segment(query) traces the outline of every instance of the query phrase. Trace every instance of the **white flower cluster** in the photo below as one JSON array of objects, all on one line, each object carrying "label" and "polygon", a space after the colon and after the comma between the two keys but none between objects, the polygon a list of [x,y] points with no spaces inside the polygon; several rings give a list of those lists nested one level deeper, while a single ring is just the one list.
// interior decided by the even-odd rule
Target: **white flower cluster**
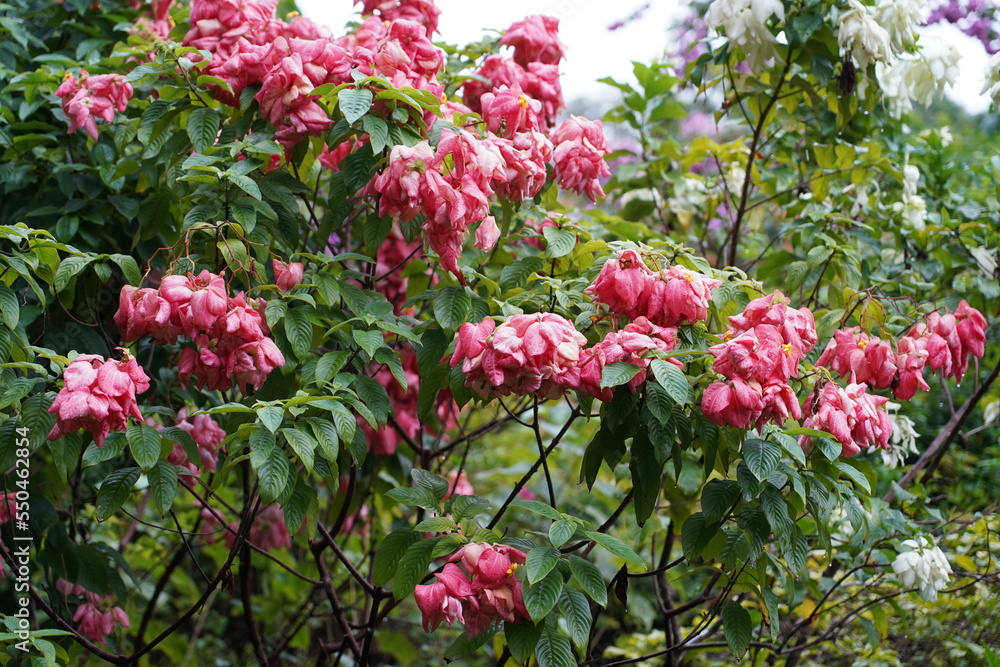
[{"label": "white flower cluster", "polygon": [[892,568],[902,585],[908,588],[914,586],[918,587],[922,598],[928,601],[933,601],[937,599],[938,592],[947,586],[952,570],[944,554],[939,547],[931,545],[923,536],[915,540],[906,540],[901,543],[901,548],[905,549],[893,560]]},{"label": "white flower cluster", "polygon": [[990,58],[985,69],[985,84],[981,94],[989,94],[993,101],[994,106],[1000,109],[1000,51]]},{"label": "white flower cluster", "polygon": [[675,187],[673,196],[669,200],[669,208],[678,218],[682,226],[689,226],[694,216],[703,212],[708,196],[708,190],[704,182],[698,178],[686,177]]},{"label": "white flower cluster", "polygon": [[917,28],[927,20],[928,9],[926,0],[879,0],[875,7],[875,21],[889,33],[893,51],[900,54],[915,44]]},{"label": "white flower cluster", "polygon": [[766,60],[774,55],[773,44],[778,43],[767,24],[769,18],[776,16],[779,21],[784,19],[784,8],[781,0],[714,0],[710,6],[706,15],[707,24],[716,28],[722,27],[729,42],[744,52],[751,69],[758,70]]},{"label": "white flower cluster", "polygon": [[959,62],[962,56],[955,46],[940,39],[923,35],[921,39],[921,47],[916,57],[898,60],[890,66],[879,63],[876,67],[876,74],[880,87],[889,99],[890,111],[898,117],[912,109],[912,101],[915,100],[926,106],[930,105],[934,98],[942,94],[946,86],[952,86],[960,71]]},{"label": "white flower cluster", "polygon": [[919,169],[912,165],[905,165],[903,172],[903,196],[901,202],[896,202],[893,206],[894,211],[901,213],[905,224],[909,227],[919,232],[925,230],[927,214],[925,201],[917,193],[920,174]]},{"label": "white flower cluster", "polygon": [[908,455],[916,455],[918,451],[916,445],[916,440],[919,436],[914,427],[914,423],[909,417],[896,413],[902,405],[889,401],[885,406],[889,417],[893,424],[892,434],[890,442],[891,448],[881,450],[883,463],[890,468],[895,468],[904,464]]},{"label": "white flower cluster", "polygon": [[838,41],[842,54],[849,54],[859,69],[864,70],[873,62],[888,62],[892,52],[890,35],[872,16],[868,7],[855,0],[849,0],[849,9],[840,16],[838,23]]}]

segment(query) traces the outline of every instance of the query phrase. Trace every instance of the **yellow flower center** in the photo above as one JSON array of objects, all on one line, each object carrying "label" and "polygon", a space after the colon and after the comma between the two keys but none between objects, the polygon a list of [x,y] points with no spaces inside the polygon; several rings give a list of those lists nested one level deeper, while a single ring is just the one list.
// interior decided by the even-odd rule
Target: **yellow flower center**
[{"label": "yellow flower center", "polygon": [[859,340],[857,344],[860,349],[865,350],[868,344],[869,344],[869,340],[863,338]]},{"label": "yellow flower center", "polygon": [[781,347],[786,357],[788,357],[792,356],[793,345],[789,344],[783,344]]},{"label": "yellow flower center", "polygon": [[518,103],[522,108],[527,109],[529,105],[527,98],[523,95],[519,97]]},{"label": "yellow flower center", "polygon": [[513,575],[518,568],[520,566],[516,563],[511,563],[510,567],[508,568],[507,575],[509,576]]}]

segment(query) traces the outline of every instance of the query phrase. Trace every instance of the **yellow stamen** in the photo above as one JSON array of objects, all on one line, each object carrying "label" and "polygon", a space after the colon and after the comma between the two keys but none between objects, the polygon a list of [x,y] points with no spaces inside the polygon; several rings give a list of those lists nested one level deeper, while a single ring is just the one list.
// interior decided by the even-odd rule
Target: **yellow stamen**
[{"label": "yellow stamen", "polygon": [[727,330],[724,334],[723,339],[726,342],[731,341],[733,337],[733,333],[731,330]]},{"label": "yellow stamen", "polygon": [[296,17],[300,15],[301,14],[297,11],[293,11],[286,14],[286,20],[288,20]]},{"label": "yellow stamen", "polygon": [[510,576],[514,574],[514,572],[518,569],[519,565],[516,563],[511,563],[510,567],[508,568],[507,575]]},{"label": "yellow stamen", "polygon": [[788,357],[792,356],[793,345],[789,344],[783,344],[781,347],[786,357]]},{"label": "yellow stamen", "polygon": [[860,349],[865,350],[868,344],[869,344],[869,340],[863,338],[859,340],[857,344]]},{"label": "yellow stamen", "polygon": [[522,95],[519,99],[518,103],[522,108],[527,109],[529,105],[529,103],[526,97]]}]

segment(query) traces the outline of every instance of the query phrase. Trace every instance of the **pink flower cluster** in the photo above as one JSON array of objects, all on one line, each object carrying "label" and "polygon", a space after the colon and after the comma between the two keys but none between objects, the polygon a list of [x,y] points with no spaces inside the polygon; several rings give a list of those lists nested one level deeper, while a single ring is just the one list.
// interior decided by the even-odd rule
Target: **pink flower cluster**
[{"label": "pink flower cluster", "polygon": [[79,80],[71,73],[67,73],[55,94],[62,99],[63,110],[69,121],[68,134],[82,129],[95,140],[99,137],[95,120],[99,118],[111,123],[116,112],[124,112],[133,93],[131,85],[119,74],[111,74],[92,76],[85,70],[81,70]]},{"label": "pink flower cluster", "polygon": [[[602,341],[593,346],[582,351],[578,366],[570,373],[566,381],[568,385],[586,394],[608,403],[613,399],[614,387],[600,387],[605,366],[618,362],[629,363],[642,369],[626,384],[633,393],[646,382],[647,368],[650,360],[648,353],[654,350],[668,351],[674,349],[678,342],[675,328],[658,327],[650,322],[644,317],[640,317],[620,331],[609,332]],[[669,359],[668,362],[682,368],[682,364],[675,359]]]},{"label": "pink flower cluster", "polygon": [[196,476],[200,476],[202,469],[209,473],[216,473],[219,449],[227,434],[209,415],[196,415],[189,422],[186,409],[181,409],[177,414],[178,421],[176,426],[190,434],[197,447],[201,462],[201,469],[189,460],[185,451],[180,445],[176,444],[167,459],[170,463],[187,467]]},{"label": "pink flower cluster", "polygon": [[194,381],[200,389],[227,390],[235,384],[247,394],[250,387],[258,391],[273,369],[284,366],[284,357],[271,338],[262,314],[266,303],[262,300],[247,299],[242,292],[230,298],[224,278],[204,270],[196,276],[192,274],[166,276],[158,289],[124,286],[121,292],[119,309],[114,318],[126,341],[131,342],[146,334],[159,344],[173,344],[182,334],[195,343],[195,348],[186,347],[182,350],[179,365],[179,376],[182,383]]},{"label": "pink flower cluster", "polygon": [[453,368],[461,362],[462,371],[466,378],[466,384],[484,398],[491,395],[535,394],[542,398],[559,398],[572,383],[572,373],[579,363],[586,338],[576,330],[570,322],[551,312],[529,315],[516,315],[508,318],[498,326],[492,318],[486,318],[478,324],[466,323],[460,327],[450,364]]},{"label": "pink flower cluster", "polygon": [[960,382],[968,368],[968,358],[970,354],[979,358],[983,357],[985,351],[986,321],[982,314],[963,299],[953,313],[940,314],[933,311],[924,322],[918,323],[906,336],[914,340],[916,348],[927,352],[927,364],[931,369],[941,372],[943,377],[953,377]]},{"label": "pink flower cluster", "polygon": [[422,623],[425,631],[432,632],[443,622],[451,624],[457,621],[465,626],[466,634],[470,638],[480,634],[496,621],[516,623],[530,619],[523,601],[521,583],[514,573],[525,563],[526,555],[515,548],[498,544],[469,543],[451,556],[441,572],[436,574],[437,582],[416,586],[414,594],[418,606],[422,613]]},{"label": "pink flower cluster", "polygon": [[80,355],[67,366],[63,374],[64,384],[48,411],[56,415],[56,423],[48,435],[48,440],[56,440],[69,433],[84,429],[91,433],[98,447],[102,447],[108,432],[126,430],[129,416],[142,420],[135,397],[149,389],[149,379],[135,359],[120,347],[124,355],[122,361],[106,360],[98,355]]},{"label": "pink flower cluster", "polygon": [[277,129],[276,140],[290,147],[305,137],[320,135],[332,122],[312,91],[320,85],[350,83],[355,69],[363,74],[384,76],[396,86],[408,86],[431,90],[437,97],[444,89],[434,78],[443,64],[443,55],[427,38],[437,27],[437,9],[430,0],[388,1],[365,1],[365,13],[379,12],[364,21],[356,33],[335,39],[307,18],[299,17],[290,23],[275,18],[276,0],[194,0],[191,7],[191,27],[183,44],[212,52],[212,60],[206,72],[225,81],[233,92],[218,88],[213,92],[220,101],[235,106],[246,86],[261,85],[255,97],[263,113]]},{"label": "pink flower cluster", "polygon": [[[287,549],[291,547],[291,537],[286,526],[284,512],[278,504],[272,504],[257,513],[250,528],[248,539],[250,543],[264,551],[270,551],[281,548]],[[235,543],[236,533],[239,527],[239,521],[229,523],[225,536],[225,542],[226,548],[231,550]]]},{"label": "pink flower cluster", "polygon": [[826,367],[843,377],[851,377],[853,383],[863,383],[875,389],[891,389],[897,398],[905,400],[912,398],[918,388],[925,390],[930,389],[921,374],[929,356],[914,337],[899,339],[895,353],[888,342],[862,332],[858,326],[850,329],[836,331],[833,338],[817,361],[817,365]]},{"label": "pink flower cluster", "polygon": [[513,24],[501,39],[501,45],[512,46],[514,50],[514,58],[510,59],[497,55],[488,55],[477,74],[479,78],[468,80],[464,85],[463,99],[466,105],[475,112],[482,112],[481,99],[493,89],[517,86],[527,95],[541,104],[540,120],[543,127],[550,127],[565,106],[559,79],[558,64],[564,55],[563,46],[558,37],[558,19],[535,15]]},{"label": "pink flower cluster", "polygon": [[283,292],[287,292],[303,282],[304,274],[304,265],[300,262],[294,262],[288,263],[275,259],[272,263],[275,275],[276,286]]},{"label": "pink flower cluster", "polygon": [[399,444],[408,440],[419,443],[422,433],[439,434],[455,425],[457,408],[449,390],[440,391],[436,399],[437,423],[422,421],[418,416],[418,400],[420,384],[416,354],[412,347],[406,346],[399,350],[402,365],[408,388],[403,389],[386,366],[382,366],[372,377],[386,389],[392,409],[393,424],[383,426],[376,431],[359,415],[356,419],[365,434],[373,455],[393,455]]},{"label": "pink flower cluster", "polygon": [[637,251],[629,249],[621,251],[605,263],[594,283],[587,288],[586,293],[592,295],[595,300],[608,306],[612,312],[634,319],[644,317],[657,326],[674,327],[681,324],[698,322],[706,320],[712,291],[720,285],[720,281],[676,265],[656,273],[647,266]]},{"label": "pink flower cluster", "polygon": [[94,642],[101,643],[106,643],[106,637],[114,631],[116,625],[126,628],[130,628],[130,620],[124,609],[111,605],[112,596],[101,596],[91,592],[81,586],[73,584],[61,578],[56,583],[56,589],[66,597],[81,596],[85,598],[85,602],[79,605],[72,620],[79,623],[77,630],[81,635]]},{"label": "pink flower cluster", "polygon": [[[499,232],[490,213],[489,198],[497,192],[509,196],[534,196],[545,182],[545,162],[551,154],[551,145],[542,134],[532,131],[516,132],[513,139],[504,139],[491,134],[484,140],[467,130],[444,130],[436,152],[426,140],[411,147],[400,145],[393,147],[387,168],[373,179],[367,190],[380,193],[379,215],[395,217],[405,222],[422,213],[426,218],[422,226],[428,246],[438,254],[443,268],[461,278],[458,259],[470,226],[480,221],[476,237],[477,245],[487,251],[498,240]],[[518,147],[522,138],[528,142],[523,152]]]},{"label": "pink flower cluster", "polygon": [[592,121],[576,116],[571,116],[554,129],[550,135],[555,148],[554,152],[555,176],[561,188],[581,194],[585,193],[593,203],[605,195],[598,178],[611,176],[611,171],[603,157],[611,153],[604,135],[602,121]]},{"label": "pink flower cluster", "polygon": [[[862,448],[877,446],[883,449],[888,448],[892,430],[892,422],[885,410],[879,409],[890,399],[866,393],[868,386],[863,383],[853,383],[844,388],[833,382],[827,382],[814,400],[806,402],[804,427],[825,431],[833,435],[842,445],[842,456],[849,457],[858,454]],[[800,436],[799,443],[808,451],[812,444],[810,436]]]},{"label": "pink flower cluster", "polygon": [[799,400],[788,383],[790,379],[798,374],[799,363],[818,342],[814,319],[810,310],[790,308],[788,299],[778,291],[751,301],[741,315],[730,317],[724,342],[708,349],[715,358],[714,371],[726,378],[726,382],[714,382],[706,390],[701,401],[705,416],[716,423],[745,429],[754,424],[758,429],[769,420],[781,425],[787,418],[801,419]]}]

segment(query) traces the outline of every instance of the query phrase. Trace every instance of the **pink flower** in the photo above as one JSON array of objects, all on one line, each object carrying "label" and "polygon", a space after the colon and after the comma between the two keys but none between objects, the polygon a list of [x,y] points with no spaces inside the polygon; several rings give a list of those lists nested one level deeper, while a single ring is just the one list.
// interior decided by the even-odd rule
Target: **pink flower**
[{"label": "pink flower", "polygon": [[432,632],[443,622],[451,624],[457,620],[464,625],[463,601],[472,598],[474,594],[469,580],[456,565],[450,563],[445,565],[441,573],[434,574],[438,581],[431,584],[415,586],[414,594],[417,605],[422,614],[422,625],[425,632]]},{"label": "pink flower", "polygon": [[203,469],[210,473],[216,472],[219,448],[227,434],[215,421],[210,415],[196,415],[188,422],[186,409],[181,409],[178,413],[178,421],[177,426],[190,434],[198,448]]},{"label": "pink flower", "polygon": [[[600,384],[605,366],[618,362],[626,362],[642,369],[626,384],[633,393],[646,382],[649,360],[648,353],[653,350],[667,350],[672,349],[670,342],[658,337],[653,337],[633,331],[624,330],[617,332],[609,332],[601,342],[582,352],[578,366],[567,378],[566,383],[607,403],[613,399],[614,387],[601,388]],[[680,367],[680,363],[670,358],[669,361]]]},{"label": "pink flower", "polygon": [[514,61],[495,54],[487,57],[477,75],[487,82],[477,79],[469,79],[463,85],[463,101],[473,111],[478,113],[482,111],[481,99],[486,94],[503,86],[512,87],[517,83],[525,95],[541,103],[539,122],[545,128],[550,127],[561,112],[565,108],[557,65],[533,62],[525,68]]},{"label": "pink flower", "polygon": [[16,518],[16,492],[2,492],[0,495],[0,526]]},{"label": "pink flower", "polygon": [[371,14],[377,11],[382,20],[387,21],[409,20],[419,23],[425,27],[428,35],[438,32],[438,26],[440,11],[432,0],[355,0],[355,4],[363,4],[362,13],[366,15]]},{"label": "pink flower", "polygon": [[512,46],[514,50],[514,61],[524,67],[528,67],[530,63],[535,62],[553,65],[557,65],[564,56],[564,47],[558,37],[559,20],[553,17],[538,15],[532,15],[519,22],[515,22],[505,33],[499,42],[503,46]]},{"label": "pink flower", "polygon": [[480,224],[475,234],[474,246],[486,252],[491,251],[496,244],[500,236],[500,231],[493,216],[487,216]]},{"label": "pink flower", "polygon": [[813,315],[807,308],[797,309],[789,307],[790,300],[778,290],[769,295],[752,300],[740,315],[729,317],[730,329],[734,336],[748,331],[761,324],[773,325],[779,329],[784,343],[791,346],[794,353],[800,359],[811,351],[818,340]]},{"label": "pink flower", "polygon": [[833,338],[817,361],[817,365],[826,366],[843,377],[852,376],[854,382],[867,384],[874,388],[885,389],[891,386],[896,378],[897,370],[895,363],[895,356],[889,343],[878,338],[869,336],[857,327],[850,329],[836,331]]},{"label": "pink flower", "polygon": [[928,353],[922,349],[915,338],[905,337],[898,340],[895,361],[897,373],[893,388],[894,397],[904,400],[909,400],[914,396],[918,388],[924,390],[930,390],[929,386],[924,379],[922,373],[927,361]]},{"label": "pink flower", "polygon": [[[291,537],[286,526],[284,514],[280,506],[272,503],[257,513],[250,528],[248,539],[250,543],[264,551],[270,551],[281,548],[287,549],[291,547]],[[232,530],[227,530],[225,536],[226,548],[231,550],[235,542],[235,530],[239,527],[239,522],[234,522],[229,525]]]},{"label": "pink flower", "polygon": [[756,380],[746,381],[738,377],[726,382],[714,382],[705,391],[702,398],[702,411],[707,418],[716,423],[746,430],[762,415],[765,406],[762,387]]},{"label": "pink flower", "polygon": [[561,188],[585,195],[595,202],[605,196],[598,179],[612,174],[603,157],[611,152],[604,135],[602,121],[590,121],[577,115],[565,120],[549,134],[554,145],[555,175]]},{"label": "pink flower", "polygon": [[80,355],[64,370],[64,384],[48,411],[56,415],[57,421],[48,436],[48,440],[56,440],[69,433],[84,429],[93,435],[95,443],[101,447],[109,431],[126,431],[128,416],[143,420],[136,401],[136,395],[145,392],[149,387],[149,379],[133,358],[122,348],[117,348],[123,351],[123,361],[105,360],[97,355]]},{"label": "pink flower", "polygon": [[116,624],[126,628],[130,627],[130,620],[127,614],[119,607],[113,607],[104,611],[97,606],[97,602],[88,601],[77,608],[72,620],[79,623],[78,630],[80,634],[94,642],[101,643],[106,643],[106,637],[113,632]]},{"label": "pink flower", "polygon": [[148,333],[153,339],[162,344],[174,344],[180,331],[171,321],[171,303],[162,298],[157,290],[146,288],[140,289],[126,284],[120,294],[119,308],[114,317],[114,321],[121,331],[126,342],[131,342]]},{"label": "pink flower", "polygon": [[459,330],[455,350],[450,363],[453,368],[461,361],[467,384],[483,398],[491,395],[536,394],[542,398],[557,398],[565,392],[566,375],[579,364],[582,346],[586,344],[586,339],[564,318],[549,312],[531,315],[514,315],[497,326],[488,318],[478,324],[466,323]]},{"label": "pink flower", "polygon": [[460,473],[456,470],[453,470],[448,473],[447,478],[449,487],[445,499],[449,498],[453,495],[475,495],[475,490],[469,481],[465,470]]},{"label": "pink flower", "polygon": [[258,391],[272,371],[285,365],[285,360],[281,352],[271,338],[266,337],[259,340],[251,341],[239,347],[238,352],[246,356],[250,366],[245,364],[237,366],[233,362],[235,384],[245,393],[249,393],[248,387],[252,386],[254,391]]},{"label": "pink flower", "polygon": [[712,291],[720,285],[720,281],[675,265],[657,274],[646,266],[638,252],[634,250],[623,250],[615,257],[606,262],[592,285],[587,288],[586,293],[593,295],[594,299],[609,306],[612,312],[619,313],[631,319],[646,317],[650,323],[660,327],[672,327],[681,324],[706,320]]},{"label": "pink flower", "polygon": [[915,339],[918,348],[927,351],[927,365],[934,370],[941,372],[943,377],[953,376],[960,381],[968,369],[968,355],[972,354],[980,358],[984,355],[986,321],[982,314],[962,300],[954,314],[947,313],[942,315],[936,312],[931,313],[925,322],[917,324],[906,336]]},{"label": "pink flower", "polygon": [[553,149],[551,141],[541,132],[533,131],[516,132],[511,139],[495,137],[488,139],[498,150],[503,161],[502,173],[493,176],[489,186],[500,196],[513,202],[517,202],[536,196],[545,185],[547,178],[546,164],[550,161]]},{"label": "pink flower", "polygon": [[539,127],[538,115],[541,110],[541,104],[525,95],[516,82],[511,87],[503,86],[483,95],[481,99],[482,115],[486,123],[487,130],[502,138],[510,138],[519,132],[537,131]]},{"label": "pink flower", "polygon": [[68,134],[82,129],[96,141],[98,137],[96,119],[99,118],[108,122],[113,122],[115,111],[124,112],[133,93],[131,85],[119,74],[113,74],[90,76],[86,70],[81,70],[79,81],[73,74],[67,74],[55,94],[62,99],[63,109],[69,121]]},{"label": "pink flower", "polygon": [[196,276],[190,275],[171,275],[164,277],[159,288],[160,296],[171,304],[171,322],[192,339],[200,332],[211,329],[228,308],[228,297],[226,284],[221,276],[204,270]]},{"label": "pink flower", "polygon": [[[892,423],[887,413],[881,407],[890,399],[883,397],[866,394],[866,384],[851,383],[845,389],[832,382],[827,382],[818,395],[804,405],[805,416],[804,427],[830,432],[841,444],[843,457],[855,456],[863,448],[874,446],[887,449],[892,430]],[[812,444],[810,436],[801,436],[799,442],[808,451]]]},{"label": "pink flower", "polygon": [[302,283],[304,274],[304,264],[300,262],[295,262],[287,263],[274,259],[272,263],[274,269],[276,284],[279,289],[283,292],[288,292],[294,287]]}]

